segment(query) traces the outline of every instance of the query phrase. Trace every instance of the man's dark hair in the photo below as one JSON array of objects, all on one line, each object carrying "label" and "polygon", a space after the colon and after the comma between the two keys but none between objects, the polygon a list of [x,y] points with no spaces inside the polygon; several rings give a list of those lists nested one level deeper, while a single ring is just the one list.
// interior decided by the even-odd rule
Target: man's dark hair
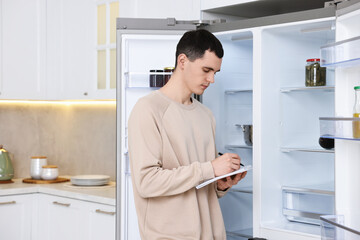
[{"label": "man's dark hair", "polygon": [[219,58],[223,58],[224,53],[221,42],[211,33],[209,31],[202,29],[194,30],[186,32],[182,37],[177,45],[176,51],[175,66],[176,68],[177,64],[177,59],[180,54],[185,54],[190,61],[194,61],[197,59],[202,58],[206,50],[216,53],[214,54]]}]

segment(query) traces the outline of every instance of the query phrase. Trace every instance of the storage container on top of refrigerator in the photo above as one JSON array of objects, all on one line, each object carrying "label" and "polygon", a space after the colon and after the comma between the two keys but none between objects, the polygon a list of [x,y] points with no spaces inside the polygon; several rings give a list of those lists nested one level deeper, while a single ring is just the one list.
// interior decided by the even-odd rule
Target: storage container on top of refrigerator
[{"label": "storage container on top of refrigerator", "polygon": [[[319,116],[335,117],[334,107],[338,86],[334,70],[327,69],[327,83],[325,87],[305,87],[305,71],[304,64],[307,58],[319,58],[320,47],[335,41],[335,7],[320,9],[283,15],[202,26],[215,34],[223,44],[225,53],[221,70],[216,76],[215,83],[203,93],[202,102],[213,111],[217,123],[216,136],[217,150],[221,152],[237,152],[245,164],[252,164],[254,169],[220,201],[227,233],[229,239],[246,239],[253,236],[271,239],[292,239],[301,240],[320,239],[320,227],[317,225],[288,220],[295,219],[284,214],[283,189],[296,189],[320,192],[334,193],[334,182],[341,184],[334,177],[334,150],[323,149],[318,145],[319,133]],[[136,100],[156,89],[149,86],[151,70],[174,66],[176,44],[185,31],[196,28],[195,24],[178,24],[172,19],[121,19],[117,20],[117,188],[117,239],[140,239],[137,227],[136,211],[134,207],[127,151],[127,119]],[[241,125],[253,125],[253,146],[246,145]],[[301,202],[301,206],[305,206],[312,202]],[[338,157],[338,144],[335,151]]]}]

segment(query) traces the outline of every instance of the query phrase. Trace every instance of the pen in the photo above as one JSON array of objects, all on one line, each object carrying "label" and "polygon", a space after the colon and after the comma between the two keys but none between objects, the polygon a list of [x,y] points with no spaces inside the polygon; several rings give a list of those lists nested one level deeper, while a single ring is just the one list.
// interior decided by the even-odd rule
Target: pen
[{"label": "pen", "polygon": [[[219,152],[219,154],[218,152],[219,156],[223,155],[223,153]],[[244,164],[240,163],[241,166],[244,166]]]}]

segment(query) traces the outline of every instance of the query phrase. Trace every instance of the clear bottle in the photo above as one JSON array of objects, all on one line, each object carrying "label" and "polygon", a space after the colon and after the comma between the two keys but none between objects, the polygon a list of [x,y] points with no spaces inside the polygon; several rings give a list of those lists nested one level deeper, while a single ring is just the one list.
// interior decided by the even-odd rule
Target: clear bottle
[{"label": "clear bottle", "polygon": [[[360,118],[360,86],[356,86],[354,87],[355,93],[355,101],[353,109],[353,117],[356,118]],[[353,137],[356,138],[360,138],[360,121],[353,121]]]}]

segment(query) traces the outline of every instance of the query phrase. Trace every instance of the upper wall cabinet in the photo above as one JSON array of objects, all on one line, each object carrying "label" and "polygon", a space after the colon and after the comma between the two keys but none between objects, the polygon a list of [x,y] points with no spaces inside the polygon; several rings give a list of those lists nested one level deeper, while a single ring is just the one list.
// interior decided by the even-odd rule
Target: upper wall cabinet
[{"label": "upper wall cabinet", "polygon": [[244,0],[229,0],[225,1],[211,0],[201,0],[201,6],[202,10],[209,9],[217,8],[222,7],[230,6],[232,5],[244,3]]},{"label": "upper wall cabinet", "polygon": [[[69,0],[0,0],[1,21],[0,34],[0,55],[0,99],[62,100],[67,99],[116,99],[116,86],[115,81],[116,67],[115,40],[111,41],[117,37],[109,30],[114,29],[119,7],[118,1],[101,1],[102,5],[96,1],[82,0],[73,1]],[[101,38],[105,38],[105,43],[98,43]]]},{"label": "upper wall cabinet", "polygon": [[97,10],[96,22],[97,26],[96,27],[97,31],[96,38],[96,67],[97,71],[96,78],[96,87],[97,91],[96,93],[99,98],[115,98],[116,84],[116,18],[119,17],[119,1],[111,1],[99,1],[98,5],[96,6]]},{"label": "upper wall cabinet", "polygon": [[119,3],[116,1],[101,1],[101,4],[93,1],[85,0],[79,0],[75,1],[67,0],[47,0],[47,60],[48,58],[47,75],[48,79],[57,82],[49,88],[49,93],[48,98],[65,99],[116,99],[116,49],[115,42],[116,20],[119,10]]},{"label": "upper wall cabinet", "polygon": [[1,0],[0,3],[0,96],[1,99],[43,99],[46,90],[45,79],[46,70],[45,51],[46,32],[45,34],[46,0]]},{"label": "upper wall cabinet", "polygon": [[96,72],[95,57],[95,42],[96,26],[95,22],[96,18],[95,5],[93,1],[83,0],[72,1],[68,0],[47,0],[47,5],[46,10],[47,14],[46,23],[47,51],[47,68],[46,77],[48,83],[52,83],[48,90],[48,99],[80,99],[95,98],[95,92],[91,85],[93,81]]}]

